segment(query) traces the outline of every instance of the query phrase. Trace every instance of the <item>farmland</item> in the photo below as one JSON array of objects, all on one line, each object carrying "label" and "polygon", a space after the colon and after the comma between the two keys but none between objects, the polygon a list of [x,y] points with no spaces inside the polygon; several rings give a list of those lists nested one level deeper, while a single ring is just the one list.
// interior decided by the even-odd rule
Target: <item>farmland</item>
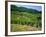
[{"label": "farmland", "polygon": [[38,11],[33,9],[29,9],[22,7],[18,7],[14,5],[12,5],[11,8],[11,30],[12,32],[23,31],[37,31],[41,30],[42,26],[41,20],[42,22],[41,17],[41,11]]}]

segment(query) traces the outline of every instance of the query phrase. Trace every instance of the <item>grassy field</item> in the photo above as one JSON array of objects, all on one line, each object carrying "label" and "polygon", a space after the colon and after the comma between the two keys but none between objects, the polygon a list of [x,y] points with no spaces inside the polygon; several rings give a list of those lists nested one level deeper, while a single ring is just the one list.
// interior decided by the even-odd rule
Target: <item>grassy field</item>
[{"label": "grassy field", "polygon": [[34,27],[33,27],[29,25],[30,26],[24,25],[12,24],[11,27],[12,27],[11,30],[13,32],[18,32],[22,31],[20,32],[25,31],[40,31],[42,29]]},{"label": "grassy field", "polygon": [[42,26],[41,19],[41,13],[36,11],[35,12],[31,12],[30,10],[30,12],[26,11],[15,10],[13,7],[14,10],[11,10],[11,30],[12,32],[16,32],[19,31],[17,32],[22,31],[37,31],[41,30]]}]

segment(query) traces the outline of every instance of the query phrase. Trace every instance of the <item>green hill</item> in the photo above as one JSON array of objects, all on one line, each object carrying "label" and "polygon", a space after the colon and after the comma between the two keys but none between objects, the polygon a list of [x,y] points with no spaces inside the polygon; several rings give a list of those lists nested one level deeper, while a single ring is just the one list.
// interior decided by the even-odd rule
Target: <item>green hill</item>
[{"label": "green hill", "polygon": [[27,12],[32,13],[30,12],[35,13],[41,13],[41,12],[34,9],[30,9],[23,7],[18,7],[15,5],[11,5],[12,9],[11,7],[11,11],[15,11],[22,12]]}]

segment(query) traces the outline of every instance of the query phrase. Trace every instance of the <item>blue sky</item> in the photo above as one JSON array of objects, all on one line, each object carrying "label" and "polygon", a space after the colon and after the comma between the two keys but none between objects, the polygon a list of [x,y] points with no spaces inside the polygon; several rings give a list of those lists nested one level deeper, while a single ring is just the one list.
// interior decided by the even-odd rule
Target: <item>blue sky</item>
[{"label": "blue sky", "polygon": [[42,11],[42,7],[40,6],[35,5],[37,6],[33,5],[29,4],[31,3],[16,3],[16,6],[21,7],[25,7],[30,9],[34,9],[40,11]]},{"label": "blue sky", "polygon": [[43,11],[42,10],[41,6],[36,6],[28,5],[24,5],[22,6],[30,9],[34,9],[39,11]]}]

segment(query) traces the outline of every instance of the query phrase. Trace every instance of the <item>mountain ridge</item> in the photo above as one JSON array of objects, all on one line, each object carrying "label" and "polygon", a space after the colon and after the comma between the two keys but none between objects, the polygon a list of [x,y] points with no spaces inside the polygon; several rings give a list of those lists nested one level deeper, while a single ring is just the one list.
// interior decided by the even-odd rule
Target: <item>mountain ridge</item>
[{"label": "mountain ridge", "polygon": [[23,12],[27,12],[31,13],[31,12],[36,13],[40,13],[42,12],[34,9],[31,9],[23,7],[18,7],[15,5],[11,5],[11,11],[16,11]]}]

